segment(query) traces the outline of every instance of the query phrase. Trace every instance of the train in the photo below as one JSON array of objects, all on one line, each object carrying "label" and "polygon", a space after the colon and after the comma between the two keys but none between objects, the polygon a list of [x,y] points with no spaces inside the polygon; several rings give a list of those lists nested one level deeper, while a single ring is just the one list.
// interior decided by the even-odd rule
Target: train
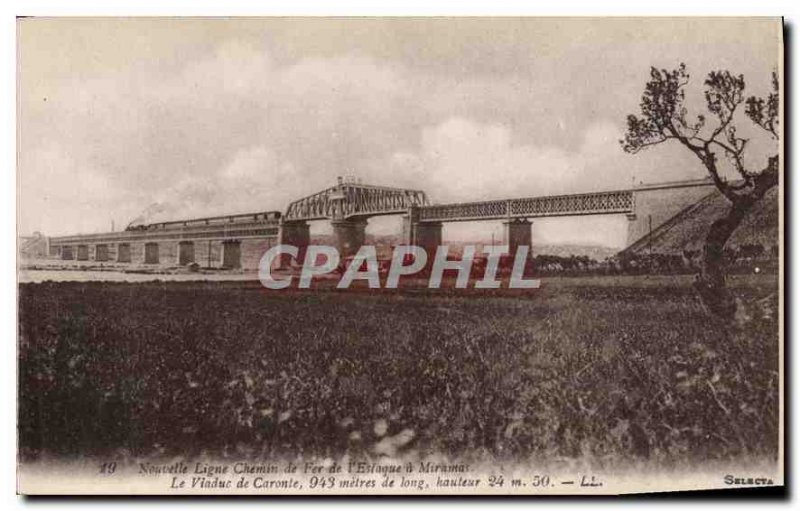
[{"label": "train", "polygon": [[145,224],[132,222],[124,229],[127,231],[144,231],[163,230],[188,227],[194,227],[215,226],[233,224],[268,223],[278,222],[283,214],[278,211],[269,211],[267,212],[262,212],[221,216],[183,220],[169,221]]}]

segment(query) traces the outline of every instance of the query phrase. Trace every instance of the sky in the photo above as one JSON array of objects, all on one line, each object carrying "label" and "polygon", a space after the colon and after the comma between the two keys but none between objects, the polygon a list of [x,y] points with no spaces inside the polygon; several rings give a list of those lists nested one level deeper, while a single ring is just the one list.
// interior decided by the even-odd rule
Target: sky
[{"label": "sky", "polygon": [[[118,230],[156,203],[153,221],[285,209],[289,202],[335,184],[337,175],[353,175],[366,183],[423,189],[433,203],[518,197],[627,188],[635,184],[705,177],[705,169],[678,145],[664,144],[632,156],[623,152],[618,142],[624,132],[626,114],[635,113],[651,66],[673,68],[684,61],[693,80],[687,94],[702,98],[702,80],[710,70],[725,69],[744,74],[748,94],[765,94],[779,59],[779,23],[765,19],[673,19],[399,18],[65,19],[28,18],[18,21],[18,228],[21,235],[37,231],[52,235]],[[590,244],[623,247],[627,221],[623,215],[534,220],[534,244]],[[499,222],[446,225],[445,238],[464,240],[503,236]],[[367,231],[376,234],[400,233],[399,217],[372,219]],[[325,233],[327,225],[317,222],[312,230]],[[691,98],[689,105],[699,109],[703,105]]]}]

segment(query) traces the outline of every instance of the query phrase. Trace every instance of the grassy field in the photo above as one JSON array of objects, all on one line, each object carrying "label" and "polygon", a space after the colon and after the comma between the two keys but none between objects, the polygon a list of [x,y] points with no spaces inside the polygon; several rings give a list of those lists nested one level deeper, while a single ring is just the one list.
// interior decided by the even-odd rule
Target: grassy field
[{"label": "grassy field", "polygon": [[[24,458],[88,456],[212,455],[220,457],[305,455],[352,456],[440,454],[525,460],[582,459],[600,467],[640,460],[666,466],[705,461],[727,461],[744,456],[775,457],[778,449],[779,377],[777,318],[758,319],[747,332],[728,332],[705,316],[686,279],[598,279],[547,280],[542,289],[514,293],[407,290],[398,292],[268,291],[253,283],[48,283],[20,285],[19,404],[20,449]],[[775,289],[774,277],[769,280],[739,280],[736,292],[749,302]]]}]

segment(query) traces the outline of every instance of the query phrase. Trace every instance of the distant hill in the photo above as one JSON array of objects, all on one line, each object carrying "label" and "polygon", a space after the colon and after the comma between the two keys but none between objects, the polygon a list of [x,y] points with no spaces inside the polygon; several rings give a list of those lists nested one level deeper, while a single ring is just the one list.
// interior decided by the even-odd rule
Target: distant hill
[{"label": "distant hill", "polygon": [[[680,254],[685,250],[701,250],[710,226],[715,220],[724,217],[731,205],[722,194],[715,191],[682,211],[660,226],[654,229],[652,233],[635,242],[619,254],[624,255],[645,254],[651,251],[660,254]],[[734,248],[759,243],[768,252],[779,243],[778,225],[779,213],[779,196],[777,187],[769,191],[760,202],[756,204],[728,242],[727,247]]]},{"label": "distant hill", "polygon": [[[540,255],[551,255],[564,257],[573,256],[585,256],[598,261],[617,255],[618,249],[601,246],[589,245],[534,245],[532,249],[533,256]],[[366,244],[376,245],[376,251],[379,258],[390,258],[392,247],[406,243],[401,235],[376,235],[366,234]],[[455,241],[449,240],[445,242],[450,246],[452,251],[458,252],[463,245],[472,244],[477,245],[477,250],[481,250],[484,245],[490,245],[489,241],[480,240],[472,241]],[[311,237],[310,243],[335,246],[335,239],[333,235],[316,235]]]}]

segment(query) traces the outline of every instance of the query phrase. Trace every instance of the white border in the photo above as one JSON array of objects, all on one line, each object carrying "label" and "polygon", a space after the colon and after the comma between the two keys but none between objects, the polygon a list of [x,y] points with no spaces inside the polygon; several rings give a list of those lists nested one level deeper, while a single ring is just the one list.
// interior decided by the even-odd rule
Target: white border
[{"label": "white border", "polygon": [[[762,0],[751,2],[676,0],[657,2],[610,0],[599,2],[564,0],[534,4],[527,2],[498,0],[482,1],[461,0],[453,2],[408,0],[328,2],[322,1],[285,2],[262,7],[248,0],[198,1],[141,0],[126,3],[97,0],[62,1],[54,0],[7,0],[0,5],[3,15],[0,19],[2,111],[7,113],[2,126],[0,145],[4,170],[1,175],[0,226],[5,243],[0,251],[2,315],[0,345],[0,383],[4,405],[0,454],[0,491],[5,509],[23,507],[27,502],[15,496],[16,382],[16,156],[16,106],[15,17],[20,15],[41,16],[244,16],[267,15],[289,16],[308,15],[320,16],[457,15],[620,16],[676,16],[681,15],[704,16],[786,16],[795,37],[799,18],[797,1]],[[280,507],[315,506],[358,507],[441,506],[455,508],[485,506],[487,501],[437,501],[433,504],[419,501],[320,501],[306,502],[274,501],[238,501],[237,505]],[[209,501],[123,502],[94,502],[98,506],[124,506],[141,504],[157,508],[177,505],[181,507],[216,505],[229,506],[231,502]],[[716,509],[733,505],[738,502],[696,502],[672,502],[671,505],[689,508]],[[796,393],[793,372],[786,373],[786,382],[795,403],[790,408],[792,425],[796,431]],[[551,501],[505,501],[503,505],[549,507],[563,504]],[[793,239],[798,230],[798,215],[794,214],[786,219],[793,229],[785,234]],[[799,348],[795,344],[791,349],[790,367],[798,367]],[[795,176],[786,197],[797,197],[798,180]],[[790,484],[797,494],[797,465],[793,464]],[[789,317],[800,317],[800,305],[793,300]],[[796,51],[791,51],[787,71],[793,76]],[[37,504],[37,508],[52,508],[66,503],[51,501]],[[797,460],[798,440],[793,438],[790,460]],[[795,271],[788,286],[795,290],[798,278]],[[787,345],[794,344],[791,327],[787,332]],[[785,113],[788,117],[797,112],[797,101],[795,96],[792,111]],[[795,130],[789,144],[795,148],[798,136]],[[620,502],[606,501],[600,505],[615,506]],[[791,79],[793,93],[797,92],[796,80]],[[638,506],[643,502],[627,502]]]}]

